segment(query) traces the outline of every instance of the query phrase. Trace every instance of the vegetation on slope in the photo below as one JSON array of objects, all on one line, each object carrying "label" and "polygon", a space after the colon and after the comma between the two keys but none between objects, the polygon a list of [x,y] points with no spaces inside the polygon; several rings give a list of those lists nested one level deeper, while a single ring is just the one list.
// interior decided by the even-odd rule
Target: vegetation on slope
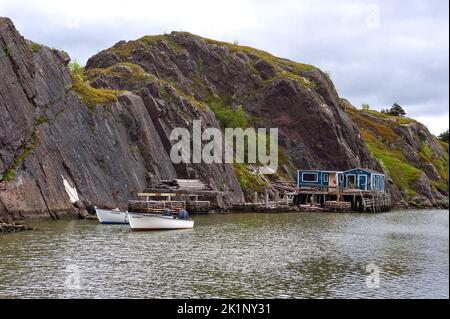
[{"label": "vegetation on slope", "polygon": [[[241,106],[239,106],[234,110],[224,101],[226,100],[216,97],[211,97],[208,101],[208,105],[215,115],[219,123],[222,128],[240,128],[245,129],[251,127],[248,116]],[[245,140],[244,153],[245,163],[233,163],[233,169],[235,174],[246,197],[249,198],[253,195],[253,192],[262,192],[267,184],[259,177],[256,174],[252,173],[248,161],[248,147],[249,143],[253,143],[257,145],[258,139],[257,135],[255,140]],[[236,149],[234,146],[234,150],[236,153]]]},{"label": "vegetation on slope", "polygon": [[245,53],[250,56],[256,56],[261,59],[266,61],[273,65],[280,71],[291,72],[298,75],[302,71],[310,71],[318,69],[314,66],[293,61],[283,58],[277,57],[265,51],[256,49],[251,47],[239,45],[238,44],[219,41],[206,38],[184,32],[186,34],[192,37],[196,37],[204,40],[208,43],[228,47],[231,52],[236,53],[241,52]]},{"label": "vegetation on slope", "polygon": [[[287,78],[292,80],[303,86],[314,90],[318,87],[314,81],[306,79],[301,72],[318,70],[315,66],[307,64],[300,63],[283,58],[277,57],[267,52],[250,47],[238,45],[239,44],[218,41],[202,37],[186,32],[178,32],[178,34],[204,41],[209,44],[227,47],[233,53],[243,53],[250,57],[251,62],[247,65],[252,73],[257,73],[254,64],[260,60],[267,62],[274,68],[275,75],[272,79],[265,80],[269,82],[282,78]],[[133,41],[121,41],[111,48],[111,51],[118,55],[121,59],[126,59],[131,56],[139,48],[144,49],[149,52],[156,51],[154,52],[162,51],[169,48],[178,55],[184,48],[177,43],[174,34],[165,34],[161,35],[145,36]],[[197,62],[200,73],[204,75],[204,71],[203,62],[200,58]],[[200,79],[193,78],[195,85],[199,85],[205,87]]]},{"label": "vegetation on slope", "polygon": [[148,80],[152,80],[156,81],[156,77],[150,74],[145,72],[139,65],[133,63],[127,62],[120,62],[107,68],[93,68],[83,72],[83,76],[86,76],[90,81],[94,81],[103,75],[115,77],[119,77],[127,83],[131,84],[134,83],[144,82]]},{"label": "vegetation on slope", "polygon": [[153,49],[159,47],[168,46],[176,52],[180,52],[181,48],[169,35],[166,34],[162,35],[145,36],[140,38],[136,40],[130,41],[125,42],[125,41],[120,42],[110,49],[119,56],[123,58],[126,58],[132,55],[133,53],[139,46],[143,46],[148,49]]},{"label": "vegetation on slope", "polygon": [[149,83],[153,83],[158,85],[161,96],[167,101],[171,101],[174,97],[169,91],[174,91],[177,96],[196,108],[204,111],[208,109],[205,103],[196,99],[191,95],[189,95],[179,88],[175,82],[160,78],[151,73],[147,73],[142,67],[137,64],[129,62],[119,62],[107,68],[93,68],[83,72],[83,75],[87,81],[84,82],[92,83],[102,77],[115,78],[120,79],[120,83],[128,87],[142,87]]},{"label": "vegetation on slope", "polygon": [[[225,99],[214,97],[208,98],[208,105],[215,115],[219,123],[222,128],[240,128],[244,129],[249,128],[255,128],[255,139],[245,139],[244,152],[245,163],[234,163],[233,167],[236,176],[244,193],[247,198],[252,198],[254,192],[263,192],[265,187],[267,186],[267,182],[261,179],[258,175],[253,172],[254,167],[263,165],[257,159],[257,163],[248,163],[248,156],[249,144],[255,144],[256,153],[258,150],[258,142],[259,138],[263,138],[257,133],[258,124],[263,120],[261,118],[251,117],[245,112],[241,106],[238,106],[234,109],[226,103]],[[278,164],[281,165],[287,164],[289,161],[286,150],[279,146],[278,149]],[[268,131],[265,137],[266,143],[266,150],[270,150],[270,135]],[[279,170],[272,178],[275,179],[286,179]],[[236,148],[234,148],[235,153],[236,155]]]},{"label": "vegetation on slope", "polygon": [[438,137],[440,141],[445,143],[448,144],[449,142],[449,131],[448,128],[445,132],[441,133]]},{"label": "vegetation on slope", "polygon": [[92,111],[98,105],[108,106],[117,101],[117,91],[109,89],[101,89],[93,88],[86,79],[84,72],[84,68],[74,60],[69,64],[71,70],[73,83],[71,88],[80,98],[88,107]]},{"label": "vegetation on slope", "polygon": [[202,37],[185,32],[182,32],[188,36],[194,37],[205,41],[209,44],[227,47],[234,54],[243,53],[250,57],[252,61],[248,66],[255,74],[256,72],[254,63],[261,60],[266,62],[274,68],[275,74],[273,78],[265,80],[267,82],[271,82],[282,78],[286,78],[292,80],[301,86],[309,88],[313,90],[317,90],[317,83],[304,77],[302,73],[306,71],[313,71],[318,69],[315,66],[298,62],[292,61],[288,59],[277,57],[265,51],[246,46],[239,45],[234,43],[223,42]]},{"label": "vegetation on slope", "polygon": [[[404,192],[410,196],[413,196],[417,194],[414,188],[414,184],[420,177],[422,173],[420,170],[409,164],[399,150],[391,150],[383,144],[378,142],[370,142],[366,140],[367,145],[372,155],[379,160],[384,168],[392,179],[399,190]],[[372,135],[369,139],[369,140],[373,139]]]},{"label": "vegetation on slope", "polygon": [[249,125],[248,121],[248,117],[246,113],[240,105],[234,111],[230,106],[226,104],[225,100],[220,98],[214,97],[216,98],[210,98],[207,103],[215,115],[222,128],[245,128]]},{"label": "vegetation on slope", "polygon": [[391,178],[399,190],[410,196],[417,195],[415,183],[422,175],[424,166],[429,164],[433,166],[439,175],[440,179],[436,180],[431,180],[431,185],[433,189],[438,190],[442,193],[448,193],[448,172],[449,162],[448,153],[441,156],[435,155],[425,140],[421,140],[417,135],[413,138],[419,143],[420,147],[416,151],[422,162],[414,164],[407,160],[407,154],[405,154],[405,148],[402,147],[405,142],[404,137],[398,134],[394,129],[401,125],[420,124],[414,120],[401,116],[395,116],[367,109],[359,110],[350,106],[346,106],[345,109],[352,119],[356,122],[360,129],[362,137],[366,143],[372,155],[381,162],[382,166]]},{"label": "vegetation on slope", "polygon": [[39,51],[42,47],[42,45],[38,43],[34,42],[30,42],[29,47],[33,53],[35,53]]},{"label": "vegetation on slope", "polygon": [[30,143],[24,146],[20,154],[16,157],[14,159],[11,166],[9,168],[4,174],[3,177],[3,181],[7,182],[12,181],[14,181],[16,177],[16,171],[22,164],[25,159],[29,154],[39,143],[40,142],[39,135],[37,128],[35,128],[32,134],[31,140]]}]

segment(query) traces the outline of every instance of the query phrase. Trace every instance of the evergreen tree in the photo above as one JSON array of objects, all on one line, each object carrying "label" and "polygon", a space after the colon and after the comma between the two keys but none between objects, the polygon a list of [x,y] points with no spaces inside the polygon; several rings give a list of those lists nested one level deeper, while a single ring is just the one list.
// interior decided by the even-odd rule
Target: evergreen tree
[{"label": "evergreen tree", "polygon": [[363,103],[361,107],[362,110],[366,111],[370,110],[370,105],[366,103]]},{"label": "evergreen tree", "polygon": [[438,136],[439,140],[443,141],[444,142],[449,143],[449,129],[446,130],[446,131],[442,133]]},{"label": "evergreen tree", "polygon": [[390,110],[389,110],[387,114],[389,115],[396,116],[405,116],[406,114],[406,113],[402,107],[397,103],[394,103]]}]

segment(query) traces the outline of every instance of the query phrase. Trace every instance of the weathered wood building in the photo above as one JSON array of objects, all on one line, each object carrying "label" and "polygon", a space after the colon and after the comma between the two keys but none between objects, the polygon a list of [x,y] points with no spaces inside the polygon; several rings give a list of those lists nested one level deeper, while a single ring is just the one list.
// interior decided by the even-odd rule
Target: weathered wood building
[{"label": "weathered wood building", "polygon": [[323,207],[327,210],[350,210],[372,211],[374,212],[388,210],[391,206],[390,195],[385,192],[385,174],[366,168],[354,168],[346,171],[312,170],[299,170],[297,178],[297,195],[295,201],[298,205],[307,205]]},{"label": "weathered wood building", "polygon": [[314,170],[298,170],[298,181],[297,183],[299,188],[313,188],[326,189],[326,190],[338,188],[345,189],[358,189],[364,191],[375,191],[384,192],[385,188],[385,174],[370,169],[360,168],[355,168],[345,171],[336,171]]}]

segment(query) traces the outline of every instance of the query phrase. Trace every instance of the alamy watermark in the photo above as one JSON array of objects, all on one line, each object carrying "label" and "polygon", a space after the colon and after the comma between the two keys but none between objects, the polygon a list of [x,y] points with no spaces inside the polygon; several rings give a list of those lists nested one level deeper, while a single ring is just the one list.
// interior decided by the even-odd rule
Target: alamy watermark
[{"label": "alamy watermark", "polygon": [[170,141],[175,142],[172,146],[170,153],[170,158],[174,164],[187,163],[203,163],[207,164],[218,163],[235,163],[260,164],[269,169],[272,173],[277,171],[278,167],[278,128],[272,128],[268,129],[264,128],[225,128],[224,133],[218,128],[213,127],[202,130],[202,120],[193,120],[192,134],[187,128],[177,128],[173,129],[170,135]]},{"label": "alamy watermark", "polygon": [[376,264],[370,263],[372,264],[367,265],[365,271],[367,275],[366,274],[366,279],[365,284],[366,282],[366,287],[370,289],[376,289],[380,288],[380,269]]},{"label": "alamy watermark", "polygon": [[67,265],[65,270],[66,274],[65,283],[65,287],[69,290],[77,290],[81,289],[81,283],[80,270],[78,265],[74,264],[70,264],[68,265]]},{"label": "alamy watermark", "polygon": [[366,23],[366,27],[370,29],[376,29],[380,28],[381,25],[380,8],[379,6],[375,4],[370,4],[372,5],[367,6],[367,14],[365,22]]}]

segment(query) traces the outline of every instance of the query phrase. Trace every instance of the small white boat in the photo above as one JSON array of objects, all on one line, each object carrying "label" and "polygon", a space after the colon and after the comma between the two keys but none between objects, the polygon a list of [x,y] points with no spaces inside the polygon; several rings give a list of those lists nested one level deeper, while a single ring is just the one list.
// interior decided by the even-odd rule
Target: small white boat
[{"label": "small white boat", "polygon": [[120,211],[119,209],[108,210],[95,208],[97,217],[101,224],[128,224],[128,219],[127,212]]},{"label": "small white boat", "polygon": [[191,219],[181,219],[171,216],[166,216],[159,214],[142,213],[138,213],[128,212],[128,218],[131,229],[135,231],[144,230],[163,230],[186,229],[193,228],[195,222]]}]

